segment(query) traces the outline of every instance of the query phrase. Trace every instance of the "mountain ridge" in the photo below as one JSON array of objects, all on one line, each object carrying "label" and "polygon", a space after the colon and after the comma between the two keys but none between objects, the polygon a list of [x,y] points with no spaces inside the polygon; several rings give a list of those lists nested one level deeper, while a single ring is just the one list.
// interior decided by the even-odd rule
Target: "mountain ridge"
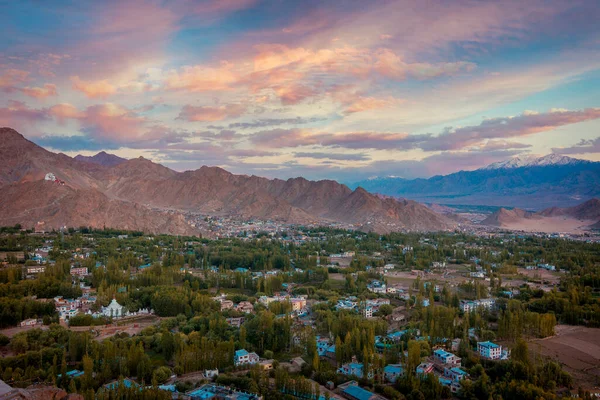
[{"label": "mountain ridge", "polygon": [[79,154],[74,157],[75,160],[85,162],[102,165],[103,166],[114,166],[122,163],[128,160],[117,156],[113,154],[107,153],[105,151],[101,151],[93,156],[84,156]]},{"label": "mountain ridge", "polygon": [[535,165],[506,168],[483,168],[472,171],[461,171],[446,175],[439,175],[428,178],[407,179],[401,178],[382,178],[360,181],[349,185],[350,189],[360,185],[372,193],[412,199],[420,202],[453,205],[483,205],[505,207],[535,208],[539,210],[552,206],[569,207],[589,199],[600,196],[600,162],[594,162],[569,158],[578,161],[546,165]]},{"label": "mountain ridge", "polygon": [[[91,221],[93,226],[134,227],[139,230],[164,231],[168,215],[177,220],[176,231],[188,234],[189,230],[179,224],[187,213],[276,220],[287,223],[345,223],[360,229],[388,232],[394,230],[409,230],[424,231],[453,229],[457,223],[436,213],[419,203],[376,196],[361,188],[355,190],[331,180],[311,181],[301,178],[282,180],[243,175],[235,175],[221,168],[204,166],[194,171],[178,172],[141,157],[109,166],[88,162],[49,152],[29,141],[10,128],[0,128],[1,139],[10,137],[11,145],[4,148],[4,140],[0,141],[0,154],[11,153],[16,155],[12,161],[0,166],[0,186],[9,188],[2,198],[5,205],[0,211],[0,224],[8,221],[26,226],[37,223],[41,219],[48,220],[48,226],[57,227]],[[42,181],[47,172],[52,172],[65,185],[47,185]],[[42,192],[35,207],[22,197],[33,197],[36,190]],[[87,196],[93,200],[93,208],[87,207],[82,200]],[[113,218],[108,211],[121,208],[118,218]],[[76,212],[67,212],[66,208],[73,208]]]}]

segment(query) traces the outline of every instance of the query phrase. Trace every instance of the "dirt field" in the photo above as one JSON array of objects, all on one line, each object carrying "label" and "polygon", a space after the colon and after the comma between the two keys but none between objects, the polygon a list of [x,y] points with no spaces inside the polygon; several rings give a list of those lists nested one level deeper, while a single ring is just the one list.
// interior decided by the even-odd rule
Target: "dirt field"
[{"label": "dirt field", "polygon": [[540,354],[557,360],[563,367],[568,372],[573,376],[575,383],[575,387],[580,386],[588,390],[595,389],[597,390],[600,385],[600,329],[596,328],[588,328],[579,326],[559,325],[556,328],[556,335],[548,338],[530,341],[530,351],[534,354]]},{"label": "dirt field", "polygon": [[563,217],[544,217],[546,218],[534,219],[524,219],[517,221],[502,224],[502,227],[511,230],[530,232],[541,232],[552,233],[557,232],[566,233],[581,234],[587,231],[587,227],[596,222],[592,220],[578,220],[573,218]]},{"label": "dirt field", "polygon": [[544,269],[530,270],[523,268],[518,268],[518,273],[526,276],[531,279],[539,279],[550,284],[554,285],[558,285],[560,282],[560,272],[554,272],[548,271]]}]

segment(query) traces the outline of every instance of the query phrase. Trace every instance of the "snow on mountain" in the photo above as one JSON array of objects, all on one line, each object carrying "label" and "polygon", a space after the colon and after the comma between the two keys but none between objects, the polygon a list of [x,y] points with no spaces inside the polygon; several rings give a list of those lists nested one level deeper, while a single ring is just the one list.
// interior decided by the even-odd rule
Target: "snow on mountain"
[{"label": "snow on mountain", "polygon": [[557,165],[574,165],[584,163],[588,163],[591,161],[577,159],[562,155],[556,154],[550,154],[542,157],[530,156],[515,157],[511,159],[491,164],[480,169],[484,170],[507,169],[526,167],[546,166]]}]

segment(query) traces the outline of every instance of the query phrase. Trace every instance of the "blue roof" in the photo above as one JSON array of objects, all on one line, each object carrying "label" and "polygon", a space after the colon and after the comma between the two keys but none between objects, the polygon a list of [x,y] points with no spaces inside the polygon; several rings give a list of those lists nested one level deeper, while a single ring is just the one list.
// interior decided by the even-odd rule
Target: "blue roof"
[{"label": "blue roof", "polygon": [[215,394],[204,389],[201,388],[189,393],[189,396],[193,398],[202,399],[209,399],[215,397]]},{"label": "blue roof", "polygon": [[440,375],[439,380],[439,382],[443,385],[448,385],[448,386],[452,384],[452,380],[447,378],[441,377]]},{"label": "blue roof", "polygon": [[[133,388],[138,388],[141,386],[140,385],[134,382],[129,379],[125,378],[122,382],[123,382],[123,386],[126,388],[130,388],[135,387]],[[120,381],[115,381],[103,386],[110,390],[113,390],[119,387]]]},{"label": "blue roof", "polygon": [[[79,377],[84,375],[84,372],[80,371],[75,369],[76,370],[71,370],[66,372],[66,376],[72,378]],[[63,375],[61,374],[56,375],[60,378]]]},{"label": "blue roof", "polygon": [[235,357],[240,357],[245,356],[249,354],[245,349],[240,349],[235,352]]},{"label": "blue roof", "polygon": [[361,363],[350,363],[349,366],[351,369],[361,369],[363,368],[363,364]]},{"label": "blue roof", "polygon": [[485,347],[493,348],[497,348],[501,347],[499,345],[489,341],[485,341],[487,342],[479,342],[478,345]]},{"label": "blue roof", "polygon": [[401,365],[397,364],[391,364],[384,367],[384,372],[387,373],[401,373],[403,372],[403,368]]},{"label": "blue roof", "polygon": [[369,400],[373,395],[374,394],[360,387],[355,385],[352,385],[347,387],[347,388],[343,390],[343,393],[347,394],[358,400]]},{"label": "blue roof", "polygon": [[458,367],[455,367],[451,368],[451,371],[457,374],[462,375],[468,375],[467,372]]},{"label": "blue roof", "polygon": [[436,349],[434,352],[434,354],[440,357],[446,357],[454,355],[442,349]]}]

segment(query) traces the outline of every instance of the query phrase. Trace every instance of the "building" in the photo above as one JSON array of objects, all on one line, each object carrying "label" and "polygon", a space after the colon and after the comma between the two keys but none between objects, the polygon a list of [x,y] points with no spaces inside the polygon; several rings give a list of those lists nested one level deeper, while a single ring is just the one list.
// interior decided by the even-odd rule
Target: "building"
[{"label": "building", "polygon": [[237,366],[249,364],[255,364],[259,362],[259,356],[255,353],[254,352],[250,353],[244,349],[240,349],[235,352],[234,357],[234,364]]},{"label": "building", "polygon": [[344,397],[350,400],[384,400],[385,398],[364,389],[358,386],[355,382],[351,382],[351,384],[346,387],[341,391]]},{"label": "building", "polygon": [[[344,364],[338,369],[338,373],[349,376],[355,376],[359,378],[363,378],[365,376],[363,363],[358,363],[355,357],[353,357],[353,361],[349,363]],[[369,371],[367,375],[368,378],[371,379],[373,378],[373,372]]]},{"label": "building", "polygon": [[229,325],[233,327],[240,328],[241,326],[245,321],[245,317],[239,317],[235,318],[231,317],[233,318],[227,318],[226,320]]},{"label": "building", "polygon": [[467,372],[463,370],[459,367],[454,367],[450,368],[446,368],[444,371],[444,376],[451,379],[452,381],[457,382],[466,378],[469,376]]},{"label": "building", "polygon": [[385,367],[383,371],[384,373],[385,380],[392,383],[395,383],[397,379],[403,375],[404,371],[403,366],[400,364],[390,364]]},{"label": "building", "polygon": [[71,267],[70,272],[71,275],[74,276],[80,276],[80,277],[89,275],[88,274],[88,268],[86,267]]},{"label": "building", "polygon": [[418,367],[417,365],[416,371],[417,375],[422,377],[423,376],[432,373],[434,369],[434,367],[433,363],[421,363]]},{"label": "building", "polygon": [[37,274],[45,272],[45,266],[38,265],[36,266],[27,266],[26,269],[26,274],[29,275],[33,274]]},{"label": "building", "polygon": [[100,313],[101,311],[101,314],[107,317],[119,318],[125,316],[125,312],[124,307],[119,304],[114,297],[110,304],[106,307],[102,307]]},{"label": "building", "polygon": [[366,318],[372,318],[373,316],[373,307],[369,306],[365,306],[363,310],[363,316]]},{"label": "building", "polygon": [[477,342],[477,350],[481,357],[492,360],[496,360],[501,358],[502,354],[502,346],[489,341],[484,342]]},{"label": "building", "polygon": [[438,349],[433,352],[433,357],[435,361],[441,364],[449,365],[453,367],[457,367],[461,366],[461,358],[453,354],[442,349]]},{"label": "building", "polygon": [[476,310],[480,308],[487,309],[492,309],[495,305],[495,299],[491,298],[486,299],[474,300],[460,300],[460,310],[466,313]]},{"label": "building", "polygon": [[252,304],[250,302],[246,301],[241,301],[241,302],[237,304],[235,308],[237,310],[235,311],[246,313],[252,313],[254,312],[254,308]]},{"label": "building", "polygon": [[187,393],[190,399],[201,399],[205,400],[209,399],[216,400],[260,400],[263,398],[257,394],[238,391],[229,387],[212,384],[206,384]]},{"label": "building", "polygon": [[36,319],[27,319],[20,322],[20,327],[23,327],[34,326],[38,325],[38,320]]},{"label": "building", "polygon": [[225,299],[223,299],[220,301],[221,305],[221,311],[232,309],[234,305],[233,301]]},{"label": "building", "polygon": [[306,307],[306,300],[307,299],[298,297],[296,298],[291,298],[290,301],[292,306],[292,310],[295,311],[299,311]]}]

